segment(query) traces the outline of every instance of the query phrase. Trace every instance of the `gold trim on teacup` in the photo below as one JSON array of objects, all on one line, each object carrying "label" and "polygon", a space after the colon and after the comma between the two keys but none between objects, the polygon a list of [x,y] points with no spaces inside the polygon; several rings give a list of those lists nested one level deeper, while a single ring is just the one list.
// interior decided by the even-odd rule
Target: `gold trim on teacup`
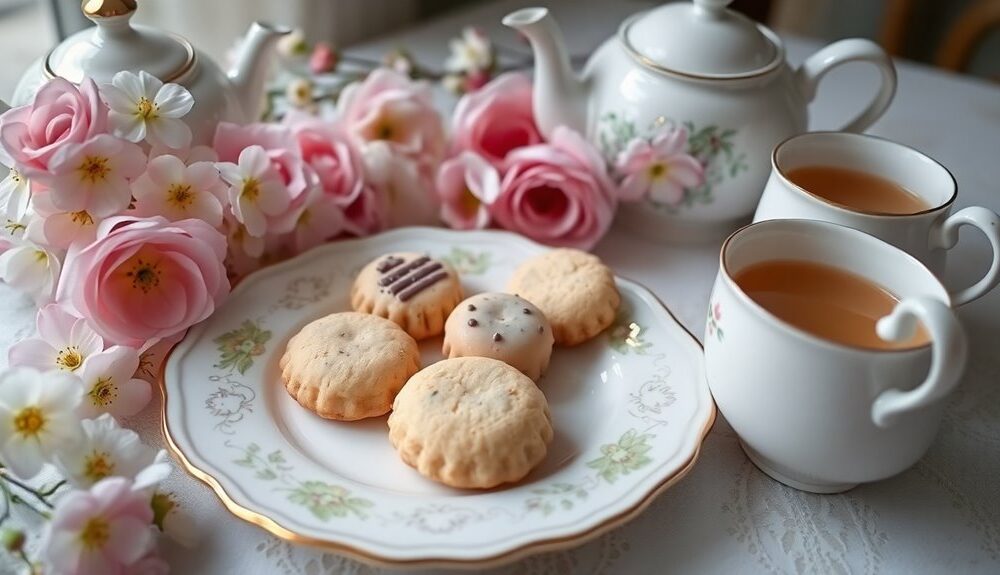
[{"label": "gold trim on teacup", "polygon": [[684,79],[704,81],[729,81],[744,80],[761,77],[780,69],[785,60],[785,50],[780,37],[768,28],[758,23],[754,23],[759,31],[771,42],[775,49],[775,54],[771,61],[761,67],[747,72],[728,74],[702,74],[680,71],[660,64],[650,59],[637,50],[630,42],[627,35],[629,28],[641,17],[645,15],[646,11],[642,11],[634,14],[623,21],[618,30],[617,37],[623,48],[629,56],[642,66],[655,72]]},{"label": "gold trim on teacup", "polygon": [[[858,234],[861,241],[876,242],[900,252],[901,255],[923,270],[940,284],[939,280],[918,260],[908,253],[869,234],[848,226],[821,220],[794,218],[787,219],[774,219],[750,223],[734,231],[723,243],[720,250],[720,269],[723,279],[739,299],[761,314],[774,324],[798,337],[802,337],[809,341],[839,349],[877,353],[891,353],[910,352],[930,348],[934,342],[929,339],[925,343],[903,347],[885,348],[877,348],[839,342],[821,337],[787,322],[760,305],[741,288],[726,264],[726,254],[731,241],[738,235],[755,226],[775,225],[779,222],[804,223],[808,225],[831,226]],[[944,302],[950,309],[952,306],[951,295],[941,286],[945,297]],[[818,263],[814,260],[807,260],[788,258],[774,258],[766,261],[780,260],[791,261],[802,261],[810,263]],[[833,264],[823,264],[853,273],[855,272]]]},{"label": "gold trim on teacup", "polygon": [[[708,392],[709,415],[701,430],[692,454],[676,471],[651,488],[635,505],[626,509],[585,531],[566,536],[538,540],[500,554],[479,559],[464,560],[444,557],[407,560],[398,560],[362,550],[354,546],[302,534],[282,525],[272,518],[251,509],[235,501],[216,478],[208,472],[197,467],[189,460],[172,436],[167,418],[167,405],[168,399],[165,381],[166,364],[175,350],[187,335],[167,352],[161,363],[157,381],[161,397],[161,426],[166,446],[176,460],[180,462],[187,472],[210,487],[229,512],[238,518],[256,525],[283,540],[341,554],[355,560],[382,567],[435,568],[486,568],[500,566],[538,553],[564,550],[578,546],[630,521],[643,512],[657,497],[682,479],[692,470],[700,455],[702,447],[717,418],[718,411],[713,396]],[[644,289],[703,352],[704,347],[700,341],[649,288],[638,282],[620,277]]]},{"label": "gold trim on teacup", "polygon": [[[772,170],[780,177],[783,183],[800,192],[831,207],[853,214],[874,217],[909,217],[925,215],[946,209],[952,205],[957,197],[957,181],[951,171],[941,163],[928,155],[913,147],[891,140],[874,135],[839,131],[816,131],[796,134],[789,137],[782,141],[773,148],[771,155]],[[832,201],[819,195],[815,194],[793,182],[778,164],[777,155],[781,148],[796,139],[817,135],[833,135],[874,140],[897,146],[920,155],[943,169],[952,182],[952,191],[950,197],[944,202],[934,207],[915,212],[903,213],[892,213],[863,210]]]}]

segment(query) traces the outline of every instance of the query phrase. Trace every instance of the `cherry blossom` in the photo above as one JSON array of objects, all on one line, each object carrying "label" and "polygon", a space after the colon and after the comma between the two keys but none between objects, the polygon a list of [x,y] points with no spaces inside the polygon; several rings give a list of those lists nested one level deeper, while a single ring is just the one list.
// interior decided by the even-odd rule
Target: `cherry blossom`
[{"label": "cherry blossom", "polygon": [[54,251],[25,239],[15,243],[0,255],[0,279],[20,291],[31,296],[40,306],[52,301],[59,277],[62,265],[58,256]]},{"label": "cherry blossom", "polygon": [[77,412],[82,417],[92,417],[101,413],[109,413],[117,417],[127,417],[137,413],[148,404],[151,397],[151,386],[146,380],[134,377],[140,361],[140,354],[136,349],[123,346],[113,346],[105,351],[89,356],[83,364],[78,374],[81,378],[84,395]]},{"label": "cherry blossom", "polygon": [[177,156],[163,155],[150,160],[145,171],[131,186],[135,200],[135,215],[145,217],[160,215],[172,221],[194,218],[200,219],[215,227],[221,227],[226,188],[215,165],[210,162],[197,162],[186,166]]},{"label": "cherry blossom", "polygon": [[75,449],[61,453],[56,456],[56,465],[68,481],[75,487],[86,489],[109,476],[119,476],[133,480],[151,465],[165,463],[167,456],[163,450],[159,452],[143,444],[136,432],[121,427],[111,415],[104,414],[94,419],[85,419],[81,422],[83,433],[82,440]]},{"label": "cherry blossom", "polygon": [[39,310],[36,319],[37,336],[21,340],[10,347],[8,354],[8,360],[11,366],[26,366],[45,371],[56,369],[71,372],[78,372],[88,358],[103,351],[104,345],[102,338],[91,328],[86,320],[72,314],[64,307],[58,304],[49,304]]},{"label": "cherry blossom", "polygon": [[181,119],[190,112],[195,102],[189,91],[178,84],[165,83],[142,70],[137,74],[127,71],[116,73],[110,84],[102,86],[102,94],[109,107],[108,122],[114,134],[132,142],[146,141],[153,145],[160,145],[175,149],[184,148],[190,145],[192,136],[190,128]]},{"label": "cherry blossom", "polygon": [[620,190],[623,201],[635,201],[647,196],[654,201],[675,206],[683,200],[685,189],[700,185],[704,180],[704,168],[698,160],[686,152],[688,134],[685,129],[666,126],[650,142],[640,138],[632,140],[619,155],[616,162],[617,169],[624,177]]},{"label": "cherry blossom", "polygon": [[73,374],[61,371],[40,372],[30,367],[14,367],[0,372],[0,461],[17,476],[26,479],[34,477],[58,450],[72,449],[79,440],[82,431],[80,422],[74,412],[81,399],[80,380]]},{"label": "cherry blossom", "polygon": [[228,195],[232,211],[238,221],[244,225],[248,234],[255,237],[262,237],[267,231],[268,223],[267,218],[280,216],[288,207],[290,199],[279,174],[273,169],[270,160],[264,148],[258,145],[253,145],[244,149],[239,155],[238,163],[219,163],[218,168],[223,180],[230,185]]},{"label": "cherry blossom", "polygon": [[483,229],[490,223],[489,206],[499,194],[500,180],[498,172],[482,157],[472,152],[463,152],[457,156],[443,163],[438,171],[437,182],[437,191],[442,200],[441,219],[453,229]]}]

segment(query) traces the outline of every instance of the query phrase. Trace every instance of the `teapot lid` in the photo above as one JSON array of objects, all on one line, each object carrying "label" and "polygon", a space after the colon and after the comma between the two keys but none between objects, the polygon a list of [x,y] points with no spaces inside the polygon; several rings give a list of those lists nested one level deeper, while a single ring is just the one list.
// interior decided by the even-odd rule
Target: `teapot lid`
[{"label": "teapot lid", "polygon": [[44,67],[45,74],[50,77],[60,77],[78,84],[87,76],[98,82],[110,82],[115,73],[124,70],[135,72],[143,70],[165,82],[176,81],[194,66],[195,54],[193,47],[185,40],[145,26],[133,26],[130,21],[137,7],[136,0],[82,0],[81,7],[86,17],[96,24],[96,28],[89,28],[73,35],[54,48],[45,58]]},{"label": "teapot lid", "polygon": [[686,2],[669,3],[632,17],[624,22],[619,32],[621,40],[627,50],[645,65],[664,72],[711,79],[737,78],[757,75],[775,68],[784,60],[783,46],[773,31],[726,7],[733,0],[693,0],[693,4]]}]

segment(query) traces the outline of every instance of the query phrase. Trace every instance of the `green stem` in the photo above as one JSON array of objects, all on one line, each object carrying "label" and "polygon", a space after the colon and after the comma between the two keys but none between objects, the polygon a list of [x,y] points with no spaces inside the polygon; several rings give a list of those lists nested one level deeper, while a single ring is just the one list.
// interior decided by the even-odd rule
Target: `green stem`
[{"label": "green stem", "polygon": [[47,500],[44,495],[39,492],[25,483],[15,478],[5,469],[0,469],[0,479],[5,480],[11,484],[16,486],[31,495],[42,504],[49,509],[53,509],[53,505],[49,502]]},{"label": "green stem", "polygon": [[51,487],[47,489],[40,491],[40,494],[45,497],[48,497],[52,495],[59,489],[63,486],[67,484],[67,480],[61,479]]}]

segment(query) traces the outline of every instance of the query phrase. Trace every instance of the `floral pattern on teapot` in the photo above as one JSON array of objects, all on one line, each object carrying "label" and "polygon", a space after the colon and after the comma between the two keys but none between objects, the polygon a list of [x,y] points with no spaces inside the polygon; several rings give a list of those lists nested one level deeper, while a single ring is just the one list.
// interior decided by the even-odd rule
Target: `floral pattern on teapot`
[{"label": "floral pattern on teapot", "polygon": [[[702,183],[697,186],[685,188],[683,195],[677,203],[660,202],[647,196],[647,201],[654,206],[672,213],[701,204],[708,205],[713,203],[717,186],[747,170],[746,152],[739,149],[733,143],[739,130],[719,126],[714,124],[698,126],[688,120],[681,124],[687,133],[686,153],[695,158],[703,167],[704,175]],[[638,138],[649,140],[666,125],[677,123],[662,116],[641,129],[635,121],[620,112],[609,112],[601,116],[598,127],[598,140],[602,154],[610,164],[614,164],[616,158],[630,142]]]}]

